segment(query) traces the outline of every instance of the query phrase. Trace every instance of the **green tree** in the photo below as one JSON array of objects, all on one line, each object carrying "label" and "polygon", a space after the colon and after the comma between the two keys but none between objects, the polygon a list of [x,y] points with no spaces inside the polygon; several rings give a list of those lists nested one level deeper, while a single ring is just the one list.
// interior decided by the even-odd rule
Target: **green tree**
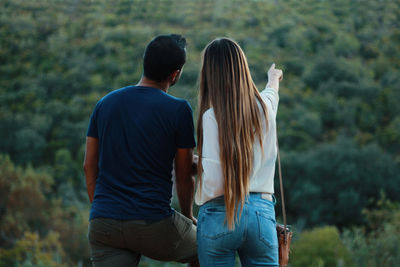
[{"label": "green tree", "polygon": [[[41,263],[47,266],[46,259],[50,262],[55,259],[55,267],[57,262],[71,264],[88,259],[88,249],[86,235],[88,223],[88,212],[86,206],[75,199],[68,201],[67,196],[64,202],[57,198],[53,190],[53,180],[51,176],[43,171],[37,171],[30,167],[25,168],[15,167],[8,156],[0,156],[0,231],[1,235],[0,242],[0,247],[4,253],[4,258],[0,256],[0,265],[11,261],[14,265],[28,261],[37,264]],[[27,252],[23,247],[33,243],[38,245]],[[50,252],[45,255],[39,253]]]},{"label": "green tree", "polygon": [[341,240],[339,232],[336,227],[329,226],[317,228],[300,233],[299,237],[292,245],[292,251],[290,255],[290,266],[303,267],[325,267],[348,266],[352,266],[351,258],[349,252]]},{"label": "green tree", "polygon": [[57,233],[53,232],[49,232],[45,238],[41,238],[37,233],[25,232],[22,238],[17,241],[14,247],[7,249],[0,248],[0,266],[15,266],[22,267],[26,266],[45,267],[64,267],[68,265],[63,264],[62,259],[65,255]]},{"label": "green tree", "polygon": [[360,212],[365,208],[369,207],[371,199],[379,199],[381,191],[385,191],[390,199],[396,199],[396,195],[399,194],[400,182],[398,175],[400,171],[398,166],[388,154],[384,152],[375,144],[360,148],[352,141],[348,139],[344,139],[334,144],[323,144],[313,151],[283,154],[282,158],[286,179],[286,190],[291,193],[287,195],[289,213],[298,219],[302,219],[309,225],[322,225],[327,224],[341,227],[365,222]]},{"label": "green tree", "polygon": [[351,255],[355,266],[382,267],[396,266],[400,260],[400,207],[398,203],[389,202],[384,196],[378,201],[376,209],[365,209],[362,214],[366,217],[367,225],[360,227],[356,227],[345,231],[343,235],[343,239],[347,248],[352,252]]}]

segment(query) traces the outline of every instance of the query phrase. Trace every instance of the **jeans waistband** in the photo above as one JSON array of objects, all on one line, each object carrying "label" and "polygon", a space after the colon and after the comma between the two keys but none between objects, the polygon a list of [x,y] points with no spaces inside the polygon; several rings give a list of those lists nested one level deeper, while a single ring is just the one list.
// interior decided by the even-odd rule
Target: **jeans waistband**
[{"label": "jeans waistband", "polygon": [[[250,192],[245,202],[246,203],[248,203],[254,200],[260,199],[265,200],[269,202],[274,205],[276,204],[276,199],[274,195],[275,194],[270,193]],[[201,206],[216,206],[225,205],[224,198],[224,196],[220,196],[218,197],[208,201]]]}]

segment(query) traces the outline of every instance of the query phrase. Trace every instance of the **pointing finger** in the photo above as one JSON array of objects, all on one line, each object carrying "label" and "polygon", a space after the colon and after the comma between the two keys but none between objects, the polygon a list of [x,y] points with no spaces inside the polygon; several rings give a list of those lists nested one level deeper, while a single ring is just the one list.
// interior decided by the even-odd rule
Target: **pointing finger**
[{"label": "pointing finger", "polygon": [[273,63],[269,69],[270,70],[276,69],[275,68],[275,63]]}]

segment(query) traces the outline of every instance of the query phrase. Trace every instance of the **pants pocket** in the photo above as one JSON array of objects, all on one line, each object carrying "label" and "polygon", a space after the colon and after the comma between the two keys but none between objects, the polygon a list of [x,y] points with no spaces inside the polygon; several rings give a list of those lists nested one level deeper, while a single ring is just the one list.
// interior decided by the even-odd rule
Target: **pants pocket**
[{"label": "pants pocket", "polygon": [[111,234],[108,228],[109,227],[102,222],[101,223],[101,219],[95,219],[91,221],[90,221],[88,233],[88,238],[90,243],[97,244],[107,244],[110,242],[110,238]]},{"label": "pants pocket", "polygon": [[183,215],[178,212],[174,212],[176,213],[173,216],[173,224],[175,229],[178,234],[180,239],[183,239],[187,232],[191,230],[193,224],[192,220]]},{"label": "pants pocket", "polygon": [[261,242],[262,242],[267,246],[271,248],[277,248],[278,246],[277,234],[276,229],[276,222],[274,218],[269,214],[266,212],[260,211],[256,211],[259,229],[259,237]]},{"label": "pants pocket", "polygon": [[214,240],[233,233],[233,231],[228,229],[228,227],[225,221],[225,211],[222,209],[216,208],[208,208],[203,211],[199,216],[200,219],[198,232],[202,236]]}]

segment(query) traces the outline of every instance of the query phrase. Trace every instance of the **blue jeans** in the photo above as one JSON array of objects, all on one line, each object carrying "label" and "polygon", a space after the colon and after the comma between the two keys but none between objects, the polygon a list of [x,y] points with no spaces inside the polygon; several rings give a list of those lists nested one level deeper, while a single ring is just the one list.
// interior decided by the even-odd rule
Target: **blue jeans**
[{"label": "blue jeans", "polygon": [[216,266],[235,266],[235,259],[236,251],[238,252],[242,266],[279,266],[278,251],[278,245],[274,207],[274,203],[268,200],[261,198],[261,193],[251,193],[245,202],[240,220],[237,222],[233,231],[229,230],[225,221],[225,206],[223,197],[219,197],[203,204],[200,208],[198,218],[197,238],[198,244],[198,255],[201,266],[211,267]]}]

